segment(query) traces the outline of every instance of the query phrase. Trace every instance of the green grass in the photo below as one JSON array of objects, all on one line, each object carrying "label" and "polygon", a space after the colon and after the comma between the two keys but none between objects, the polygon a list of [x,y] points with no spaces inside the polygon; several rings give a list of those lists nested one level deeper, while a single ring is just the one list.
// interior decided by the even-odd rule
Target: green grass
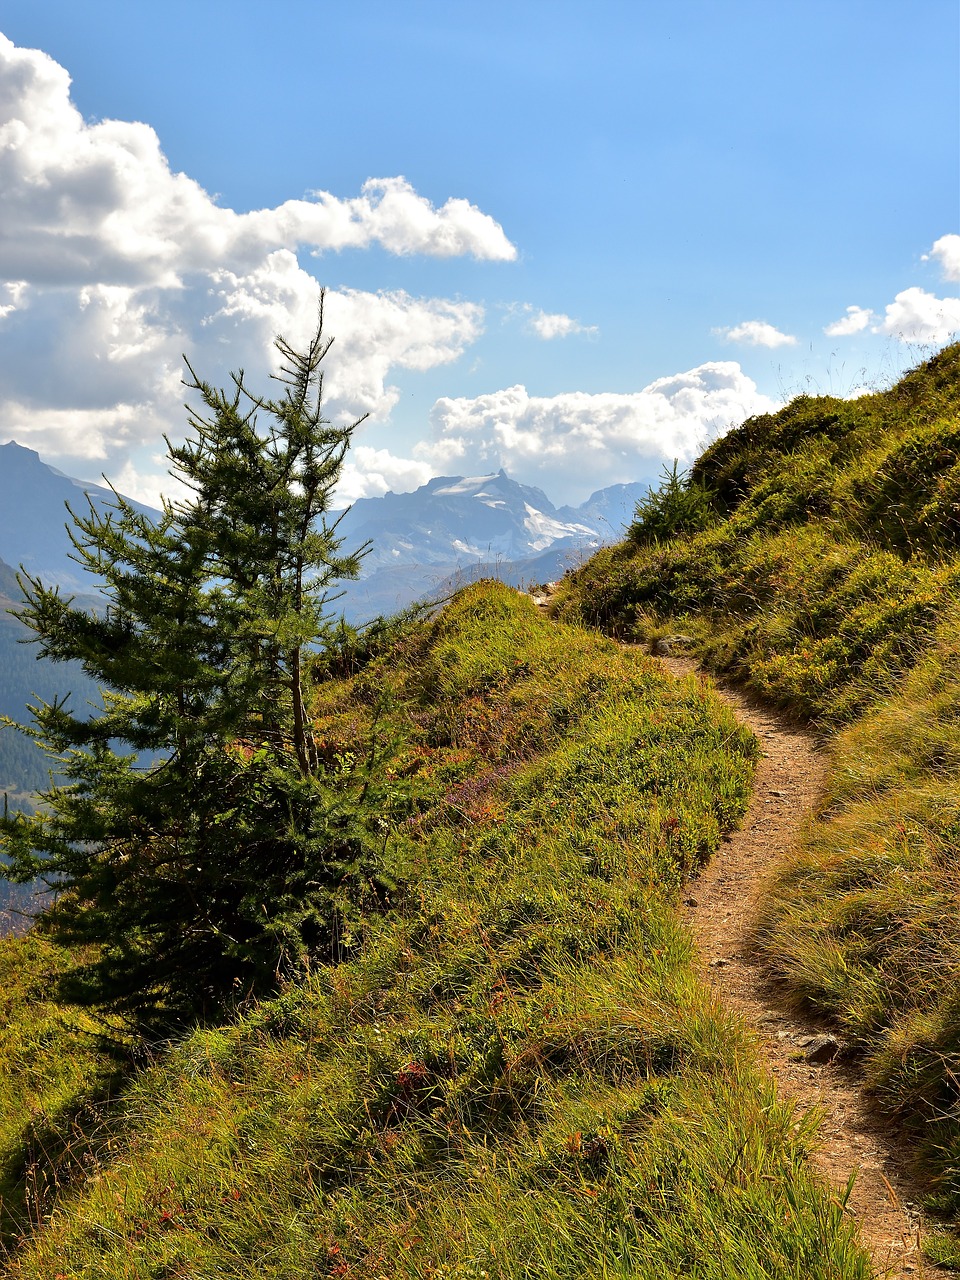
[{"label": "green grass", "polygon": [[[388,912],[355,920],[347,959],[220,1027],[200,1028],[136,1070],[75,1136],[56,1122],[88,1086],[68,1081],[33,1181],[43,1192],[19,1207],[24,1237],[8,1258],[7,1275],[54,1280],[129,1278],[484,1277],[644,1277],[865,1279],[871,1273],[839,1196],[813,1179],[804,1158],[812,1136],[757,1069],[751,1044],[695,976],[690,938],[675,909],[684,879],[743,815],[757,747],[719,700],[696,680],[673,683],[651,661],[581,629],[544,623],[528,600],[494,583],[470,587],[432,622],[409,628],[351,678],[318,684],[316,716],[330,760],[349,752],[375,716],[393,749],[384,819],[385,855],[396,889]],[[16,1106],[24,1085],[13,1069],[5,1105]],[[50,1042],[51,1078],[69,1047]],[[8,1034],[17,1037],[27,1006],[17,1005]],[[16,1185],[7,1185],[8,1213],[18,1212]]]},{"label": "green grass", "polygon": [[[626,543],[602,552],[565,584],[558,614],[640,641],[676,631],[692,634],[703,661],[820,729],[831,753],[831,777],[821,812],[778,875],[757,923],[757,940],[771,972],[793,1003],[832,1018],[861,1056],[865,1085],[880,1106],[907,1123],[930,1204],[956,1223],[960,1212],[960,933],[957,914],[957,875],[960,853],[960,348],[953,345],[886,392],[851,401],[802,397],[777,414],[751,420],[710,447],[692,470],[692,501],[668,486],[644,505]],[[936,1256],[960,1255],[960,1249],[939,1242]]]},{"label": "green grass", "polygon": [[772,971],[797,1001],[832,1015],[862,1053],[866,1081],[884,1107],[913,1122],[933,1205],[956,1218],[960,1209],[960,1129],[956,1117],[957,1079],[960,1072],[960,919],[957,914],[957,872],[960,860],[960,611],[955,604],[897,692],[842,733],[833,746],[833,773],[822,819],[812,828],[802,849],[785,865],[759,920],[759,940]]},{"label": "green grass", "polygon": [[101,1105],[119,1083],[117,1061],[113,1054],[105,1051],[104,1034],[115,1035],[114,1029],[86,1012],[57,1005],[51,994],[57,976],[67,968],[71,958],[36,933],[0,940],[0,1200],[0,1240],[9,1243],[42,1217],[41,1205],[82,1176],[83,1166],[99,1142]]}]

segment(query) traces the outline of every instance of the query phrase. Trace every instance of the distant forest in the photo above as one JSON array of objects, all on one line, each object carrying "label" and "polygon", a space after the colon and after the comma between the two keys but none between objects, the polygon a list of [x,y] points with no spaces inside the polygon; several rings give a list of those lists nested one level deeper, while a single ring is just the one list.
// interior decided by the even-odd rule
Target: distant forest
[{"label": "distant forest", "polygon": [[[37,659],[35,646],[23,642],[30,633],[6,612],[11,600],[0,597],[0,714],[19,722],[30,721],[27,707],[39,697],[48,701],[55,695],[71,694],[71,705],[77,706],[89,701],[100,701],[97,687],[76,664],[57,664],[45,659]],[[51,762],[29,738],[10,727],[0,726],[0,797],[5,796],[10,809],[32,810],[34,793],[49,787]],[[24,918],[18,914],[28,908],[34,896],[34,888],[0,882],[0,936],[23,928]]]},{"label": "distant forest", "polygon": [[[71,705],[77,706],[89,701],[100,702],[97,686],[74,664],[57,664],[45,659],[37,659],[35,646],[22,642],[30,636],[25,627],[5,612],[0,612],[0,714],[19,722],[30,721],[27,707],[39,697],[49,702],[55,695],[71,694]],[[0,727],[0,792],[8,793],[12,806],[16,798],[21,808],[26,796],[46,787],[49,782],[50,764],[46,757],[30,739],[8,727]],[[0,607],[10,603],[0,598]]]}]

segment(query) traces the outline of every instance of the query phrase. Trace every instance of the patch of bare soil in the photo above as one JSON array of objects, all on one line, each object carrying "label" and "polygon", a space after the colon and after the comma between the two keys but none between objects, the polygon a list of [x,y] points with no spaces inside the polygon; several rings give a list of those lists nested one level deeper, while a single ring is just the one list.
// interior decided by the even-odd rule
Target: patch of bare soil
[{"label": "patch of bare soil", "polygon": [[[718,691],[759,738],[762,749],[752,800],[741,828],[725,839],[718,854],[690,884],[685,909],[701,957],[704,974],[725,1003],[739,1012],[756,1035],[762,1055],[782,1094],[794,1100],[800,1113],[816,1112],[820,1117],[820,1144],[811,1157],[816,1167],[837,1189],[844,1189],[852,1173],[857,1176],[847,1206],[859,1226],[862,1241],[871,1253],[878,1277],[923,1277],[922,1226],[917,1190],[911,1185],[896,1137],[869,1108],[858,1085],[856,1069],[833,1056],[838,1048],[829,1031],[787,1013],[766,984],[751,948],[750,929],[766,880],[808,820],[825,780],[826,762],[811,734],[735,690],[718,684]],[[696,664],[687,658],[665,657],[660,661],[677,678],[696,673]]]}]

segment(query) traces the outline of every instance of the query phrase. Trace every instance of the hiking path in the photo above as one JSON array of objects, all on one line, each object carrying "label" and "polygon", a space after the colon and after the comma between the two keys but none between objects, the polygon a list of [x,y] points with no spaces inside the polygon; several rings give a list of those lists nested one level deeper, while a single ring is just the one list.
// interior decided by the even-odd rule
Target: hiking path
[{"label": "hiking path", "polygon": [[[921,1280],[939,1272],[922,1258],[923,1221],[919,1192],[910,1179],[903,1139],[867,1102],[857,1066],[846,1058],[834,1029],[791,1012],[768,981],[754,952],[753,925],[765,886],[813,818],[825,784],[828,760],[812,733],[741,690],[703,675],[690,657],[661,656],[659,662],[673,677],[706,679],[760,742],[761,752],[748,810],[739,828],[725,836],[718,852],[689,883],[683,909],[697,945],[703,975],[725,1005],[738,1013],[757,1042],[761,1063],[775,1078],[780,1095],[792,1100],[801,1116],[813,1112],[820,1121],[810,1159],[820,1174],[841,1193],[856,1175],[846,1209],[858,1226],[861,1241],[871,1254],[878,1280]],[[535,603],[546,613],[552,591],[534,592]]]},{"label": "hiking path", "polygon": [[[924,1269],[919,1194],[908,1179],[903,1152],[896,1135],[867,1104],[856,1067],[845,1061],[833,1030],[790,1013],[765,978],[753,950],[752,926],[766,882],[811,819],[824,786],[828,761],[811,733],[734,688],[713,682],[719,694],[759,739],[761,751],[750,804],[740,828],[725,837],[718,852],[689,884],[684,910],[698,947],[703,973],[726,1005],[736,1010],[756,1036],[762,1060],[777,1081],[780,1094],[793,1100],[802,1115],[814,1110],[822,1118],[811,1162],[828,1181],[842,1191],[853,1173],[857,1174],[847,1207],[858,1223],[862,1243],[871,1253],[878,1278],[923,1277]],[[676,678],[699,675],[691,659],[662,656],[660,663]]]}]

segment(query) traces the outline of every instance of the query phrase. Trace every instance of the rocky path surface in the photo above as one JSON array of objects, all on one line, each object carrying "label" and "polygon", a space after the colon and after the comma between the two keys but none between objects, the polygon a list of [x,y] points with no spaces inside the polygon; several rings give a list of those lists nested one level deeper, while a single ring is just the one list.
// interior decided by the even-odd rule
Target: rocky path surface
[{"label": "rocky path surface", "polygon": [[[827,1030],[786,1013],[764,981],[751,949],[750,926],[766,879],[797,838],[823,786],[827,763],[810,734],[735,690],[721,686],[717,690],[758,737],[762,747],[753,796],[741,828],[725,839],[718,854],[690,884],[685,910],[701,956],[704,974],[726,1004],[736,1009],[757,1036],[763,1060],[776,1079],[781,1094],[794,1099],[801,1113],[814,1111],[820,1116],[819,1145],[811,1157],[823,1176],[840,1190],[857,1175],[847,1207],[858,1223],[862,1241],[871,1252],[878,1277],[923,1277],[925,1269],[921,1250],[922,1218],[895,1137],[866,1105],[854,1070],[835,1057],[839,1046]],[[696,674],[696,664],[687,658],[663,657],[660,662],[676,677]]]}]

